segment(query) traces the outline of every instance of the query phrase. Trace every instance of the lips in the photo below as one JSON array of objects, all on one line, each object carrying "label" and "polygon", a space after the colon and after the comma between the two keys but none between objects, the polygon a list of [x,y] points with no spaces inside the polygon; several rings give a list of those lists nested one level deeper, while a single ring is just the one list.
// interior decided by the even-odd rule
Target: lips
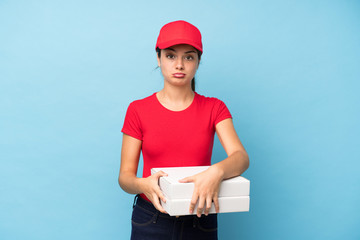
[{"label": "lips", "polygon": [[174,73],[173,76],[177,78],[184,78],[186,74],[182,73]]}]

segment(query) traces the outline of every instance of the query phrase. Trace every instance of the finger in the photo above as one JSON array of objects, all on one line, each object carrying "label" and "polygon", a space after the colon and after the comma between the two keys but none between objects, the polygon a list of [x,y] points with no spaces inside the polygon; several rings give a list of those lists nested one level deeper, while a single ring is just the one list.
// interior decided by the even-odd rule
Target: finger
[{"label": "finger", "polygon": [[158,178],[159,177],[168,176],[168,174],[162,171],[160,171],[155,174]]},{"label": "finger", "polygon": [[197,215],[200,219],[202,213],[203,213],[205,202],[205,198],[201,196],[199,197],[199,201],[197,209]]},{"label": "finger", "polygon": [[182,183],[189,183],[194,181],[195,180],[191,177],[185,177],[187,178],[180,179],[179,182]]},{"label": "finger", "polygon": [[162,191],[161,191],[159,187],[156,191],[157,196],[158,194],[158,198],[159,198],[164,202],[166,202],[166,198]]},{"label": "finger", "polygon": [[194,209],[196,204],[198,200],[198,194],[194,191],[193,195],[192,196],[189,209],[189,213],[192,214],[193,214]]},{"label": "finger", "polygon": [[207,217],[208,216],[212,203],[212,198],[211,197],[207,197],[206,200],[206,207],[204,213]]},{"label": "finger", "polygon": [[218,197],[216,194],[213,199],[214,204],[216,213],[219,213],[219,204]]},{"label": "finger", "polygon": [[161,205],[159,199],[155,193],[153,196],[152,202],[155,208],[161,212],[163,213],[167,213],[166,212]]}]

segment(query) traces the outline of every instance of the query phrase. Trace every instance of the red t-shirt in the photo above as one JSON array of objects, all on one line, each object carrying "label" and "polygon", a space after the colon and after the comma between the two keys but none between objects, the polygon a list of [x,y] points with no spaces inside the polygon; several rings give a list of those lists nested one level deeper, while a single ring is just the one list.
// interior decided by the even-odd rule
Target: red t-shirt
[{"label": "red t-shirt", "polygon": [[158,101],[155,93],[150,96],[143,99],[132,102],[128,107],[122,132],[142,141],[143,169],[143,177],[145,178],[151,175],[151,168],[168,167],[207,166],[211,165],[211,158],[216,124],[225,119],[232,117],[227,107],[220,99],[202,96],[195,92],[195,96],[193,101],[189,107],[181,111],[173,111],[166,108]]}]

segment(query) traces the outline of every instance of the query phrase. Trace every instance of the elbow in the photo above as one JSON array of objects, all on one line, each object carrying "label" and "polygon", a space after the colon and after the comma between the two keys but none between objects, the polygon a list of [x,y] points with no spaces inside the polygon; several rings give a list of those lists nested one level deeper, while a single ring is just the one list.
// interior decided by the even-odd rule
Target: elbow
[{"label": "elbow", "polygon": [[118,183],[121,188],[122,183],[121,182],[121,177],[119,175],[118,179]]},{"label": "elbow", "polygon": [[124,187],[124,181],[122,175],[120,174],[118,178],[118,183],[120,187],[120,188],[124,190],[125,185]]},{"label": "elbow", "polygon": [[245,153],[245,159],[244,157],[245,161],[244,159],[245,163],[245,170],[247,170],[249,168],[250,164],[249,157],[247,153]]},{"label": "elbow", "polygon": [[118,179],[118,183],[121,188],[121,179],[119,175]]},{"label": "elbow", "polygon": [[136,177],[136,175],[133,179],[133,176],[128,174],[129,173],[125,172],[119,174],[118,183],[121,189],[126,192],[132,194],[133,192],[133,190],[132,190],[134,186],[133,184]]},{"label": "elbow", "polygon": [[249,157],[247,153],[248,152],[243,151],[239,151],[240,169],[240,173],[241,171],[240,175],[241,174],[247,170],[249,168],[250,164]]}]

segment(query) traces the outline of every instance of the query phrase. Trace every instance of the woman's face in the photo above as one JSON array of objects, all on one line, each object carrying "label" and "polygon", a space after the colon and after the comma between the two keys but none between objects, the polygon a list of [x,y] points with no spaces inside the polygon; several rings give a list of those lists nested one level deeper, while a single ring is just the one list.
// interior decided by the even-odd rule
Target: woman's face
[{"label": "woman's face", "polygon": [[161,56],[157,58],[158,62],[158,66],[161,68],[162,74],[166,83],[176,86],[191,86],[191,81],[195,75],[196,72],[199,65],[199,61],[198,54],[196,50],[193,46],[185,44],[178,44],[165,49],[161,49]]}]

